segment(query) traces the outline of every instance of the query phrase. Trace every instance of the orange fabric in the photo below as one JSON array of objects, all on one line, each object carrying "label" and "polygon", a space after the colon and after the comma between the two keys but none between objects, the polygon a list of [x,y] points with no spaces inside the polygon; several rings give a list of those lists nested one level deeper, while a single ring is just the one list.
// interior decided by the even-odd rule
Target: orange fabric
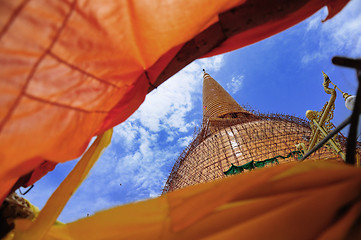
[{"label": "orange fabric", "polygon": [[[34,169],[39,163],[31,168],[18,169],[21,164],[33,158],[41,158],[56,162],[61,162],[79,157],[86,147],[91,137],[123,121],[136,110],[144,99],[149,85],[146,79],[139,79],[145,70],[151,66],[166,52],[195,35],[214,21],[217,14],[241,3],[236,0],[216,1],[212,4],[207,4],[203,1],[106,1],[81,1],[34,0],[30,1],[1,1],[0,61],[2,66],[0,73],[0,151],[1,155],[0,196],[4,195],[20,176]],[[8,172],[16,168],[16,178],[11,178]],[[183,10],[184,5],[190,10]]]},{"label": "orange fabric", "polygon": [[[345,7],[345,6],[350,0],[334,1],[314,0],[316,1],[303,1],[304,5],[289,14],[285,16],[280,16],[277,18],[273,18],[268,21],[264,23],[259,25],[255,24],[252,28],[245,27],[245,30],[235,35],[230,37],[225,41],[218,47],[204,56],[204,57],[208,57],[219,54],[231,51],[254,43],[262,40],[287,29],[293,26],[303,20],[309,17],[321,8],[319,7],[322,6],[327,5],[329,13],[325,20],[330,19]],[[258,21],[257,17],[253,17],[250,12],[249,16],[243,20],[245,25],[247,25],[248,17],[253,18],[252,21]],[[268,6],[265,4],[260,8],[262,9],[254,10],[262,14],[262,10],[266,10]],[[264,1],[259,0],[261,4]],[[271,1],[270,4],[274,4]]]},{"label": "orange fabric", "polygon": [[54,170],[56,163],[47,161],[44,161],[42,164],[33,171],[28,182],[25,185],[25,187],[31,186],[32,185],[41,178],[45,175],[50,171]]},{"label": "orange fabric", "polygon": [[[126,205],[100,212],[88,217],[63,225],[54,225],[44,239],[231,239],[235,238],[250,239],[360,239],[361,195],[361,169],[348,166],[339,163],[321,162],[308,162],[306,163],[286,164],[271,168],[262,169],[216,181],[197,185],[172,192],[155,199]],[[28,225],[26,220],[21,220],[15,224],[15,233]]]},{"label": "orange fabric", "polygon": [[[31,0],[15,1],[9,0],[0,2],[0,147],[1,170],[0,175],[0,199],[8,192],[19,177],[32,171],[43,161],[62,162],[79,157],[85,149],[92,136],[99,134],[125,120],[137,109],[144,99],[150,83],[154,83],[174,59],[177,49],[219,20],[217,15],[246,2],[237,0],[209,1],[178,0],[170,1],[153,1],[141,0],[133,1],[101,0],[85,1]],[[304,0],[304,2],[315,2],[316,7],[304,10],[308,14],[295,17],[298,22],[326,4],[317,0]],[[164,72],[165,79],[172,75],[175,71]],[[185,66],[186,62],[176,66],[178,70]],[[232,49],[236,47],[236,43],[232,42]],[[249,38],[249,42],[258,40]],[[189,61],[195,59],[190,55]],[[258,5],[262,3],[255,1]],[[226,48],[221,51],[230,50]]]}]

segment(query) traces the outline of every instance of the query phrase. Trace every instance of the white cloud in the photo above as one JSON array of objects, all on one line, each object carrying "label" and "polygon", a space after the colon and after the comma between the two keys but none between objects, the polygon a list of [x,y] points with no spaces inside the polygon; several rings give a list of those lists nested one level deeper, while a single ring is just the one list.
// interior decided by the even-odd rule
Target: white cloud
[{"label": "white cloud", "polygon": [[203,69],[204,69],[208,72],[209,71],[219,71],[220,69],[224,64],[224,59],[223,55],[218,55],[211,58],[207,58],[201,59],[200,58],[199,63]]},{"label": "white cloud", "polygon": [[186,136],[178,139],[178,144],[179,146],[184,147],[188,146],[193,138],[192,136]]},{"label": "white cloud", "polygon": [[325,55],[319,52],[312,52],[314,53],[309,53],[305,55],[302,56],[301,62],[306,65],[307,64],[311,63],[316,60],[321,59],[325,56]]},{"label": "white cloud", "polygon": [[170,142],[174,141],[174,136],[170,135],[169,135],[166,140],[166,142]]},{"label": "white cloud", "polygon": [[138,134],[139,128],[131,121],[127,121],[115,127],[114,130],[113,138],[112,140],[116,142],[122,141],[124,142],[126,146],[131,147],[133,144]]},{"label": "white cloud", "polygon": [[232,94],[234,94],[236,93],[242,88],[244,80],[244,75],[239,75],[237,76],[233,76],[230,82],[227,82],[226,88],[228,89],[226,90]]},{"label": "white cloud", "polygon": [[320,23],[322,20],[322,15],[328,14],[327,13],[327,12],[326,8],[324,8],[317,14],[316,14],[310,18],[311,19],[305,20],[308,22],[307,27],[306,31],[307,30],[308,31],[317,29],[319,27]]},{"label": "white cloud", "polygon": [[[163,130],[170,131],[175,131],[186,132],[193,127],[193,123],[190,123],[185,119],[187,115],[194,107],[193,103],[194,103],[195,96],[200,95],[202,90],[202,68],[207,68],[207,71],[218,71],[223,64],[224,61],[223,56],[216,56],[211,58],[203,59],[194,62],[168,80],[147,96],[145,101],[136,113],[132,116],[131,121],[140,121],[141,125],[153,132],[158,132]],[[133,136],[132,132],[130,135]]]},{"label": "white cloud", "polygon": [[338,14],[333,18],[321,24],[321,20],[326,18],[327,14],[327,9],[325,8],[318,12],[306,21],[307,24],[306,31],[315,31],[319,37],[318,48],[312,52],[306,52],[302,58],[302,63],[306,65],[314,61],[322,60],[323,58],[327,58],[331,55],[346,55],[350,57],[359,57],[361,53],[361,0],[357,0],[353,1],[350,1],[346,7]]},{"label": "white cloud", "polygon": [[[173,164],[184,147],[188,145],[192,138],[195,121],[188,121],[189,115],[194,109],[195,104],[200,98],[202,90],[202,68],[207,68],[207,72],[214,72],[220,69],[224,61],[222,56],[205,59],[194,62],[167,81],[146,97],[145,103],[125,122],[114,128],[113,140],[111,146],[107,149],[91,171],[89,176],[71,199],[61,215],[60,220],[66,222],[72,221],[85,216],[113,206],[159,196]],[[202,106],[198,106],[199,112]]]},{"label": "white cloud", "polygon": [[[159,196],[174,162],[191,139],[195,124],[194,116],[189,116],[196,111],[201,111],[201,105],[202,79],[203,73],[201,68],[206,68],[209,73],[218,71],[223,64],[224,60],[222,56],[217,56],[212,58],[197,60],[178,73],[147,96],[145,101],[139,109],[125,122],[114,128],[112,143],[106,150],[92,169],[88,177],[74,194],[58,219],[64,222],[70,222],[101,210],[114,206]],[[60,180],[65,177],[65,173],[56,169],[36,184],[35,188],[26,197],[34,204],[42,207],[50,196]],[[57,167],[61,169],[67,166],[69,171],[75,163],[69,162]],[[200,105],[195,110],[195,104]]]},{"label": "white cloud", "polygon": [[333,42],[337,49],[345,50],[349,52],[354,56],[359,56],[361,53],[361,47],[360,49],[361,41],[361,4],[361,0],[357,0],[353,1],[350,1],[348,5],[343,9],[341,13],[337,15],[332,19],[327,21],[322,27],[322,31],[326,34],[329,34]]},{"label": "white cloud", "polygon": [[[207,67],[209,71],[218,71],[223,64],[223,56],[215,56],[217,57],[199,60],[192,63],[163,84],[156,90],[147,96],[146,100],[135,114],[115,131],[115,136],[121,143],[122,138],[128,143],[132,141],[136,151],[131,152],[117,161],[116,171],[119,176],[119,181],[125,183],[132,182],[133,186],[139,190],[146,192],[147,197],[152,197],[159,193],[169,173],[162,170],[165,165],[173,163],[177,156],[184,146],[188,145],[192,137],[188,136],[193,133],[194,121],[188,122],[187,117],[194,107],[195,98],[201,95],[202,87],[202,68]],[[168,144],[176,139],[179,139],[175,145]],[[166,149],[158,144],[163,142]]]}]

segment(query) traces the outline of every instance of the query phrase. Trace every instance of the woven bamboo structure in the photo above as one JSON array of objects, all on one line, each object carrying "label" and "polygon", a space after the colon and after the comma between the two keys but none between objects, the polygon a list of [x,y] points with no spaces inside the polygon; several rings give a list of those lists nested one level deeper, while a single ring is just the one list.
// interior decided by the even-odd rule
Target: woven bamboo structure
[{"label": "woven bamboo structure", "polygon": [[[199,183],[210,181],[216,179],[227,177],[225,173],[233,166],[244,166],[240,169],[245,173],[259,166],[264,167],[268,167],[298,160],[302,153],[296,149],[296,144],[309,141],[311,133],[311,129],[308,122],[303,119],[288,115],[276,114],[263,114],[244,109],[227,93],[225,89],[216,82],[209,74],[205,73],[203,80],[203,121],[202,126],[196,134],[193,140],[189,145],[181,154],[177,160],[163,189],[163,193],[171,191]],[[335,158],[335,153],[325,146],[310,157],[308,161],[322,159]]]}]

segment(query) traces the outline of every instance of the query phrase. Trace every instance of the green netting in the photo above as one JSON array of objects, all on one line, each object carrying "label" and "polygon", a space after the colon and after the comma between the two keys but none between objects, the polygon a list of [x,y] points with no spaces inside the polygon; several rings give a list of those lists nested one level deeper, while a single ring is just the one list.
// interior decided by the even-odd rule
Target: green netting
[{"label": "green netting", "polygon": [[297,155],[297,159],[301,159],[303,155],[303,151],[291,151],[287,156],[283,156],[279,155],[272,158],[261,161],[253,161],[253,160],[243,165],[239,166],[237,166],[233,164],[231,166],[224,174],[228,176],[229,175],[231,175],[243,172],[245,170],[251,170],[255,168],[260,168],[265,166],[271,163],[275,163],[279,164],[278,159],[279,158],[285,159],[290,157],[294,155]]}]

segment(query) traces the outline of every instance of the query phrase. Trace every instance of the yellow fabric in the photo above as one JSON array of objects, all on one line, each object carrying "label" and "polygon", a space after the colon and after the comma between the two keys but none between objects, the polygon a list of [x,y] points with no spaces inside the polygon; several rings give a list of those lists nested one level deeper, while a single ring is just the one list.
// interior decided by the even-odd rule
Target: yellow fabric
[{"label": "yellow fabric", "polygon": [[15,232],[15,239],[37,240],[38,239],[42,239],[48,230],[53,224],[72,195],[85,178],[94,164],[101,154],[102,151],[109,145],[113,131],[111,129],[100,135],[94,142],[79,161],[72,171],[51,196],[44,207],[38,215],[34,222],[31,223],[27,220],[17,223],[20,226],[17,226],[19,230]]},{"label": "yellow fabric", "polygon": [[232,176],[221,180],[189,187],[149,200],[126,205],[103,211],[77,221],[63,225],[52,226],[44,239],[202,239],[324,239],[360,239],[361,223],[359,219],[361,215],[361,169],[348,166],[339,163],[321,162],[308,162],[280,165],[276,167],[257,170],[249,173]]}]

